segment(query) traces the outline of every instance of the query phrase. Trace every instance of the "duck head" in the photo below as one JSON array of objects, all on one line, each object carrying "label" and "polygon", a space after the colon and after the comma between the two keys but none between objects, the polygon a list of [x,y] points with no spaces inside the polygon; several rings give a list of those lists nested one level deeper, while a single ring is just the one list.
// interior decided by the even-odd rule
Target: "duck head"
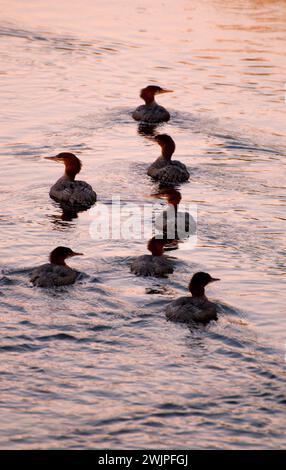
[{"label": "duck head", "polygon": [[153,256],[162,256],[164,251],[164,245],[166,244],[166,240],[154,237],[150,239],[147,246],[148,250],[152,253]]},{"label": "duck head", "polygon": [[154,102],[155,96],[158,95],[173,92],[173,90],[166,89],[159,87],[161,86],[150,85],[140,90],[140,96],[145,102],[145,104],[149,104]]},{"label": "duck head", "polygon": [[72,181],[74,180],[76,175],[80,172],[82,166],[81,162],[78,157],[77,158],[74,154],[67,152],[62,152],[55,156],[51,157],[45,157],[45,159],[64,164],[65,166],[65,175],[67,179]]},{"label": "duck head", "polygon": [[198,272],[193,275],[189,284],[189,290],[192,294],[193,297],[203,297],[205,294],[205,287],[210,283],[221,280],[218,278],[213,278],[210,274],[203,272]]},{"label": "duck head", "polygon": [[73,250],[67,247],[59,246],[52,251],[49,256],[50,263],[53,264],[57,265],[66,266],[65,260],[68,258],[76,256],[83,255],[83,253],[74,252]]}]

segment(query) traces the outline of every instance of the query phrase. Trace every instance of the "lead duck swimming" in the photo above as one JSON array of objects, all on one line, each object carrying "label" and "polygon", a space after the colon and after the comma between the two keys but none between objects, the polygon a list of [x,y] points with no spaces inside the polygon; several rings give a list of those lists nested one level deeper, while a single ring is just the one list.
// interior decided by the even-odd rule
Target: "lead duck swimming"
[{"label": "lead duck swimming", "polygon": [[67,209],[80,210],[88,209],[90,207],[96,202],[96,194],[88,183],[79,180],[75,180],[75,176],[80,172],[82,166],[81,162],[74,154],[67,152],[63,152],[53,157],[46,157],[44,158],[56,162],[63,163],[65,166],[65,173],[51,188],[49,193],[50,197],[61,204],[61,206]]},{"label": "lead duck swimming", "polygon": [[162,150],[161,155],[147,170],[147,174],[156,180],[166,184],[176,184],[180,183],[185,182],[189,179],[190,175],[185,165],[179,161],[175,160],[171,160],[173,154],[175,150],[175,143],[169,135],[166,134],[156,135],[155,140],[160,146]]},{"label": "lead duck swimming", "polygon": [[143,121],[147,123],[155,123],[166,122],[170,120],[170,115],[168,111],[163,107],[157,104],[155,100],[155,96],[158,95],[172,92],[172,90],[162,88],[158,86],[151,85],[142,89],[140,93],[140,97],[145,101],[145,104],[138,107],[136,109],[132,114],[133,119],[137,121]]},{"label": "lead duck swimming", "polygon": [[208,300],[205,294],[205,287],[210,283],[221,280],[220,279],[211,277],[210,274],[203,272],[196,272],[193,276],[189,284],[189,291],[191,292],[192,296],[181,297],[169,304],[166,309],[166,316],[167,320],[182,322],[188,322],[192,321],[197,322],[206,323],[212,320],[217,320],[217,305],[214,303]]},{"label": "lead duck swimming", "polygon": [[162,239],[156,239],[154,236],[148,243],[147,247],[151,254],[152,255],[143,255],[138,257],[132,262],[131,267],[131,272],[138,276],[142,276],[167,277],[168,274],[172,274],[174,270],[174,264],[172,260],[168,257],[163,254],[166,241]]},{"label": "lead duck swimming", "polygon": [[80,273],[67,265],[65,261],[68,258],[76,256],[83,255],[82,253],[78,253],[67,247],[59,246],[52,251],[49,256],[49,263],[44,264],[34,269],[31,274],[30,280],[34,286],[41,287],[49,288],[68,285],[74,283],[80,274]]}]

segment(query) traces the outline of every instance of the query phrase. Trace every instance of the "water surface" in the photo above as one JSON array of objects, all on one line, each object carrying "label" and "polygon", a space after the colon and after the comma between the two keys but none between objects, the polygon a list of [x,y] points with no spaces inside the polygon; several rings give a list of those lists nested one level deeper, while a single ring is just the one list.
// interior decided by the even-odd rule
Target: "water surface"
[{"label": "water surface", "polygon": [[[164,2],[82,0],[78,2],[0,0],[1,126],[1,266],[0,289],[1,329],[1,448],[127,448],[226,448],[285,448],[285,146],[286,4],[282,1],[244,1],[224,2],[219,0]],[[152,139],[142,136],[129,113],[139,104],[138,91],[149,82],[174,89],[175,93],[161,97],[160,102],[171,111],[172,121],[160,129],[175,138],[177,158],[187,164],[191,172],[190,183],[181,187],[183,202],[198,205],[198,243],[194,251],[181,248],[171,254],[177,258],[177,271],[167,280],[135,278],[128,270],[131,257],[145,253],[147,241],[92,240],[89,233],[93,211],[82,212],[76,219],[65,220],[59,207],[49,199],[48,192],[62,168],[42,158],[64,150],[74,151],[83,161],[82,179],[91,183],[99,196],[98,204],[109,204],[113,195],[119,195],[122,202],[151,203],[159,201],[150,196],[158,189],[145,174],[147,166],[159,155],[159,149]],[[195,329],[165,322],[164,307],[171,299],[184,294],[192,272],[204,269],[223,280],[208,289],[210,297],[222,303],[219,322]],[[66,245],[86,254],[70,263],[87,274],[77,285],[55,291],[31,288],[28,269],[45,261],[48,253],[57,245]]]}]

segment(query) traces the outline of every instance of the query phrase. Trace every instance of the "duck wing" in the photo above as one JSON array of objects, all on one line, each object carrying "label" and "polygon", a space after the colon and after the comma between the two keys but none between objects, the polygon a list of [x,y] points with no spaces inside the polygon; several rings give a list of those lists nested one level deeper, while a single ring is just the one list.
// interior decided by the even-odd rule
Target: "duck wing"
[{"label": "duck wing", "polygon": [[51,198],[64,205],[73,208],[77,207],[82,208],[87,208],[93,205],[96,201],[96,194],[93,190],[91,186],[87,183],[83,181],[59,181],[53,185],[49,193]]},{"label": "duck wing", "polygon": [[170,115],[168,111],[162,106],[156,104],[150,106],[142,105],[136,108],[136,109],[132,114],[133,119],[137,121],[143,121],[147,123],[151,123],[166,122],[170,119]]},{"label": "duck wing", "polygon": [[216,305],[209,301],[204,299],[195,299],[191,297],[180,297],[182,298],[177,299],[167,306],[166,311],[166,316],[167,320],[171,321],[182,322],[189,322],[193,321],[197,322],[206,323],[212,320],[217,320]]},{"label": "duck wing", "polygon": [[144,255],[137,258],[132,262],[131,267],[131,272],[139,276],[143,276],[148,277],[146,276],[159,277],[165,277],[169,274],[173,273],[174,269],[172,261],[163,256]]},{"label": "duck wing", "polygon": [[154,179],[158,179],[158,175],[160,174],[160,171],[168,165],[168,162],[161,157],[159,157],[156,161],[151,164],[147,171],[148,176],[150,176],[154,178]]},{"label": "duck wing", "polygon": [[158,170],[156,177],[160,182],[168,184],[175,184],[187,181],[189,179],[190,175],[189,171],[187,169],[186,165],[178,161],[174,160],[175,161],[171,161],[166,165]]},{"label": "duck wing", "polygon": [[73,284],[76,280],[80,273],[73,269],[66,266],[59,266],[48,263],[47,264],[40,266],[32,271],[30,279],[34,286],[40,287],[44,287],[48,288]]}]

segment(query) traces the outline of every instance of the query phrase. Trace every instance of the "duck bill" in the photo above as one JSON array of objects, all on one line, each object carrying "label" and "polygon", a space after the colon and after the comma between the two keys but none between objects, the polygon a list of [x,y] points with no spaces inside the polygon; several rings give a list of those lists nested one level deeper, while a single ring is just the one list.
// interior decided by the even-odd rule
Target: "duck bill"
[{"label": "duck bill", "polygon": [[70,255],[72,257],[77,256],[81,256],[85,254],[82,253],[74,252]]},{"label": "duck bill", "polygon": [[210,282],[214,282],[222,280],[219,278],[211,278]]},{"label": "duck bill", "polygon": [[163,89],[159,91],[158,94],[172,93],[173,91],[174,90],[167,89]]},{"label": "duck bill", "polygon": [[63,163],[63,161],[58,159],[58,157],[43,157],[47,160],[51,160],[53,162],[59,163]]},{"label": "duck bill", "polygon": [[44,157],[45,159],[50,160],[56,162],[61,162],[61,160],[59,160],[57,156],[53,156],[51,157]]}]

